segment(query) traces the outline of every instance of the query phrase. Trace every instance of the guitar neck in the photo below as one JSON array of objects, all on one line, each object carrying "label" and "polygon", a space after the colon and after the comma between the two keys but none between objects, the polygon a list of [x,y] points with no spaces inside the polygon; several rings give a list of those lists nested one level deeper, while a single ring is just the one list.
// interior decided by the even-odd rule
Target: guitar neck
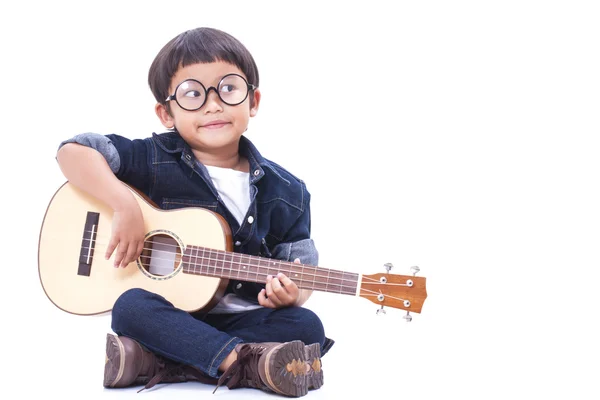
[{"label": "guitar neck", "polygon": [[294,281],[299,288],[349,295],[357,295],[357,290],[359,278],[359,274],[295,263],[255,256],[189,245],[186,248],[182,257],[183,273],[240,280],[250,282],[265,283],[268,275],[274,276],[281,272]]}]

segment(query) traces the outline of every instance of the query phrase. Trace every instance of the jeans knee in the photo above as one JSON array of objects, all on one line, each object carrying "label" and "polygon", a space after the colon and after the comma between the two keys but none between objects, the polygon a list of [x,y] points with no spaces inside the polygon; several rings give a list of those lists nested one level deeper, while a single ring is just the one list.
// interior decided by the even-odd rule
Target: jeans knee
[{"label": "jeans knee", "polygon": [[304,308],[298,308],[298,327],[301,334],[301,339],[306,344],[320,343],[321,346],[323,346],[325,339],[324,327],[319,317],[311,310]]},{"label": "jeans knee", "polygon": [[144,318],[144,314],[149,308],[149,304],[148,300],[152,297],[156,295],[143,289],[137,288],[133,288],[122,293],[116,300],[112,310],[112,319],[111,326],[114,332],[121,334],[125,334],[131,330],[138,323],[140,318]]}]

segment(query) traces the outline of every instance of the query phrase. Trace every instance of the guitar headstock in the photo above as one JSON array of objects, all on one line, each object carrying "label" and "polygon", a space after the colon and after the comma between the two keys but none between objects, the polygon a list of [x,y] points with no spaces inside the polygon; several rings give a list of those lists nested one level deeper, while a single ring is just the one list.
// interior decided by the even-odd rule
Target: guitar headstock
[{"label": "guitar headstock", "polygon": [[377,313],[385,313],[384,306],[405,310],[408,312],[405,318],[409,321],[413,318],[408,314],[411,312],[420,313],[427,295],[426,288],[426,278],[415,276],[419,269],[418,267],[412,267],[413,275],[400,275],[388,273],[393,268],[391,264],[385,264],[385,267],[388,272],[369,275],[362,275],[360,286],[359,296],[367,299],[381,306]]}]

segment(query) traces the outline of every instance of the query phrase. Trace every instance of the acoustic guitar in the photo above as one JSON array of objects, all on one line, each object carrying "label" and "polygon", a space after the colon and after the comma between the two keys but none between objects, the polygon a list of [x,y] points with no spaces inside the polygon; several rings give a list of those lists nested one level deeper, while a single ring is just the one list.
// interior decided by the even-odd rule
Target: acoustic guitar
[{"label": "acoustic guitar", "polygon": [[405,318],[410,321],[410,312],[420,313],[427,295],[425,278],[412,275],[399,275],[388,272],[392,265],[386,264],[386,273],[368,275],[301,264],[233,252],[231,230],[223,217],[212,211],[198,207],[162,210],[134,188],[126,185],[139,203],[145,223],[145,238],[144,249],[138,259],[123,268],[114,268],[112,260],[105,260],[104,254],[111,235],[113,210],[104,203],[67,182],[59,188],[50,201],[43,220],[39,236],[38,263],[40,281],[47,297],[61,310],[78,315],[90,315],[108,312],[122,293],[131,288],[142,288],[165,297],[176,307],[191,312],[208,312],[223,295],[229,279],[265,283],[267,276],[283,272],[301,288],[337,294],[362,297],[380,306],[379,312],[386,306],[407,311]]}]

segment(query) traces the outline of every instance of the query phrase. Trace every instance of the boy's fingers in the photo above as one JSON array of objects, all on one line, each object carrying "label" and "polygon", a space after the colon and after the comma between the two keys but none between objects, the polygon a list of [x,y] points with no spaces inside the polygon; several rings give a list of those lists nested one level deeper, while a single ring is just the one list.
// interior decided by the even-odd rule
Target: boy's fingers
[{"label": "boy's fingers", "polygon": [[129,244],[127,254],[127,256],[123,265],[123,267],[127,266],[130,263],[134,261],[137,257],[137,245],[131,244]]},{"label": "boy's fingers", "polygon": [[265,286],[266,295],[267,297],[271,297],[273,295],[272,284],[271,286],[272,280],[271,276],[268,276],[267,278],[267,282]]},{"label": "boy's fingers", "polygon": [[265,289],[263,289],[259,292],[258,297],[258,301],[261,306],[269,308],[276,308],[272,301],[266,297],[266,293]]},{"label": "boy's fingers", "polygon": [[115,262],[114,266],[116,267],[120,267],[125,258],[127,254],[127,248],[122,241],[121,243],[120,241],[115,258]]},{"label": "boy's fingers", "polygon": [[278,279],[284,287],[289,288],[287,287],[293,284],[292,280],[282,273],[279,273],[277,276]]},{"label": "boy's fingers", "polygon": [[105,255],[105,259],[108,260],[111,256],[115,249],[118,242],[115,238],[111,238],[107,247]]},{"label": "boy's fingers", "polygon": [[275,293],[278,293],[284,290],[278,278],[274,276],[271,282],[272,291]]}]

